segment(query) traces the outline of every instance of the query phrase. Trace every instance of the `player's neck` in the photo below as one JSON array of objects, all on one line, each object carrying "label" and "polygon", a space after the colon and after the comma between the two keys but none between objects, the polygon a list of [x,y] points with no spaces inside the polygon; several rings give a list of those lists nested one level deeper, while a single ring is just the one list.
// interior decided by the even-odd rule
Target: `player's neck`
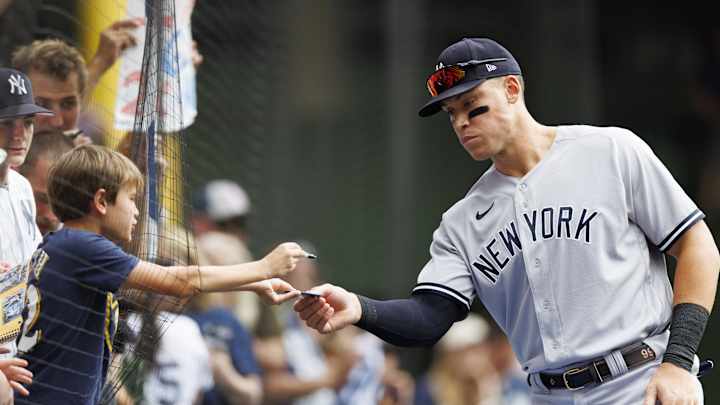
[{"label": "player's neck", "polygon": [[548,127],[533,121],[528,125],[519,127],[514,136],[511,136],[509,141],[504,150],[493,159],[496,170],[507,176],[516,177],[523,177],[531,171],[543,158],[551,148],[554,142],[556,134],[556,127]]}]

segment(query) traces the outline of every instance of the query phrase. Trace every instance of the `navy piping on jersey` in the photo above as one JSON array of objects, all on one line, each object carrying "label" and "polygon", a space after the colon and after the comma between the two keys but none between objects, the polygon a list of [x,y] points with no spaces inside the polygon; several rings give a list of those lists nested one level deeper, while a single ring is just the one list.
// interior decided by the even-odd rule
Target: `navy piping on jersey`
[{"label": "navy piping on jersey", "polygon": [[423,282],[417,284],[413,291],[413,292],[425,290],[429,290],[447,295],[454,299],[459,301],[470,310],[470,300],[461,293],[447,286],[441,284],[428,282]]},{"label": "navy piping on jersey", "polygon": [[693,225],[704,218],[706,216],[698,209],[696,209],[675,227],[667,236],[658,246],[663,253],[667,251],[684,233],[686,231]]}]

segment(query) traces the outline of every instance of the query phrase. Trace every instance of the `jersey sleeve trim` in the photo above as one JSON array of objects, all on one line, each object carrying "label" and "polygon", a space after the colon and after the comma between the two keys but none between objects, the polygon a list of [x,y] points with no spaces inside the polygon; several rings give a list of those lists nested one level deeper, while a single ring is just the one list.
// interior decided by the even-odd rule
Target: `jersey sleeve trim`
[{"label": "jersey sleeve trim", "polygon": [[662,240],[658,246],[662,252],[666,252],[684,233],[688,229],[693,225],[704,218],[706,216],[698,209],[694,211],[684,219]]},{"label": "jersey sleeve trim", "polygon": [[470,311],[470,307],[471,301],[461,293],[451,288],[441,284],[426,282],[421,282],[423,283],[418,283],[412,292],[431,291],[447,296],[459,302],[463,305]]}]

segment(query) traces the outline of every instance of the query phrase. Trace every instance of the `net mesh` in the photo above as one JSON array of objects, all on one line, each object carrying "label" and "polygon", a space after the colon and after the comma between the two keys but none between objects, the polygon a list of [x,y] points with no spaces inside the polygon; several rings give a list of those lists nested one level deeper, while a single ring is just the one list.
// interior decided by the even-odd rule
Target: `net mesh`
[{"label": "net mesh", "polygon": [[[27,288],[27,302],[24,326],[18,318],[2,326],[13,336],[20,334],[19,347],[21,355],[34,365],[41,364],[57,377],[34,382],[33,391],[56,393],[61,403],[64,395],[83,397],[95,395],[92,381],[78,377],[83,369],[80,363],[107,362],[108,373],[100,395],[100,403],[111,403],[121,386],[127,385],[138,400],[143,390],[138,387],[143,371],[152,368],[159,339],[186,303],[186,299],[158,295],[127,288],[121,289],[114,297],[97,286],[97,280],[113,278],[112,269],[101,266],[76,251],[54,251],[56,255],[94,273],[93,281],[78,274],[69,276],[56,266],[46,266],[50,257],[44,252],[38,252],[31,262],[4,277],[2,282],[12,282],[13,288],[3,289],[2,302],[5,307],[14,303],[18,292]],[[130,60],[137,63],[137,71],[130,75],[139,79],[137,101],[128,105],[135,114],[132,129],[128,131],[107,126],[103,122],[112,122],[113,111],[91,96],[85,112],[85,133],[102,135],[95,140],[103,142],[130,158],[140,171],[144,185],[137,199],[139,215],[132,239],[123,250],[145,261],[163,265],[194,265],[198,261],[188,226],[188,207],[185,152],[182,94],[178,52],[177,3],[192,7],[193,1],[165,0],[134,1],[139,8],[127,4],[126,17],[144,16],[145,20],[141,49],[142,60]],[[36,39],[59,38],[74,46],[79,45],[72,33],[76,29],[82,34],[97,36],[98,32],[82,32],[89,29],[81,22],[80,13],[66,2],[30,1],[16,3],[8,14],[33,16],[37,19],[22,30],[13,25],[17,32],[26,32]],[[106,17],[103,2],[84,0],[77,3],[78,8]],[[149,277],[164,277],[170,283],[185,283],[170,272],[161,271]],[[113,93],[117,90],[101,82],[98,94]],[[94,342],[103,341],[105,354],[97,352]],[[77,187],[66,179],[61,179],[64,187]],[[54,283],[59,288],[39,288],[43,284]],[[98,182],[113,182],[97,173]],[[27,286],[20,282],[29,275],[31,280]],[[17,35],[24,45],[30,39]]]},{"label": "net mesh", "polygon": [[[175,0],[145,0],[145,37],[138,95],[133,130],[120,141],[119,149],[125,151],[141,170],[145,180],[144,196],[138,200],[139,224],[131,243],[125,247],[127,251],[146,261],[164,265],[191,265],[197,262],[187,225],[188,199],[183,195],[186,188],[183,174],[186,170],[184,157],[186,148],[182,129],[182,106]],[[154,351],[163,332],[174,319],[174,313],[184,307],[186,299],[152,294],[138,290],[124,289],[119,292],[119,301],[126,304],[122,315],[129,329],[136,331],[137,336],[131,344],[132,354],[112,364],[105,388],[103,402],[109,402],[121,386],[143,369],[151,369],[154,364]],[[159,276],[169,278],[175,277],[168,272]],[[119,347],[126,343],[119,339],[115,346]],[[178,283],[182,280],[169,281]],[[126,316],[131,313],[137,316]]]}]

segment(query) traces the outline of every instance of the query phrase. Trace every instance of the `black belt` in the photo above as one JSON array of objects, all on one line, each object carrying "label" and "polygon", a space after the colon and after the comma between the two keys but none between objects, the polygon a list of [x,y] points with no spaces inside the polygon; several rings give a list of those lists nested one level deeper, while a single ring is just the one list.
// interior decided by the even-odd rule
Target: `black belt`
[{"label": "black belt", "polygon": [[[606,361],[602,358],[587,363],[584,365],[569,369],[560,374],[539,373],[540,379],[545,386],[550,389],[559,389],[578,390],[590,384],[601,384],[612,376],[610,369]],[[621,353],[629,371],[656,358],[655,352],[645,343],[633,345],[621,350]]]}]

